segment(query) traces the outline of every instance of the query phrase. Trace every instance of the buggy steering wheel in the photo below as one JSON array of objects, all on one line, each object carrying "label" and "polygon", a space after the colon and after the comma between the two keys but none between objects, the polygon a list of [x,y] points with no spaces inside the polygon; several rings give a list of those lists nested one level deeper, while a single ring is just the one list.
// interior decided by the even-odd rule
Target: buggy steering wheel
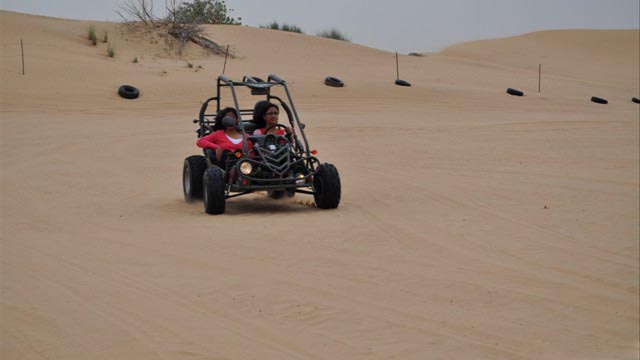
[{"label": "buggy steering wheel", "polygon": [[271,125],[265,128],[264,134],[266,135],[268,131],[275,127],[276,128],[282,128],[286,131],[284,132],[286,133],[287,126],[286,126],[282,124],[273,124],[275,125]]}]

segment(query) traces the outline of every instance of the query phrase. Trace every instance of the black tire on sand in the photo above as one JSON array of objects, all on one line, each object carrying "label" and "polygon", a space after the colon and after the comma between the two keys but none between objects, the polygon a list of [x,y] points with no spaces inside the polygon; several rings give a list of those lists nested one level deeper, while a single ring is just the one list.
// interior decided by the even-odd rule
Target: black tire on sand
[{"label": "black tire on sand", "polygon": [[333,87],[342,87],[344,86],[344,82],[343,81],[339,79],[334,77],[329,76],[325,78],[325,85]]},{"label": "black tire on sand", "polygon": [[191,202],[202,197],[203,175],[206,168],[206,160],[204,156],[200,155],[194,155],[186,158],[184,162],[183,171],[183,190],[186,203],[187,202]]},{"label": "black tire on sand", "polygon": [[121,85],[118,90],[118,94],[122,97],[126,99],[135,99],[139,97],[140,93],[138,89],[133,86],[129,85]]},{"label": "black tire on sand", "polygon": [[591,103],[592,102],[600,104],[608,104],[608,100],[598,97],[593,96],[591,99]]},{"label": "black tire on sand", "polygon": [[341,186],[339,174],[336,168],[332,164],[324,163],[319,166],[313,182],[314,188],[314,199],[317,207],[323,209],[333,209],[338,207],[341,196]]},{"label": "black tire on sand", "polygon": [[209,214],[222,214],[225,210],[225,187],[224,174],[223,170],[218,167],[212,167],[205,170],[203,178],[203,195],[205,212]]},{"label": "black tire on sand", "polygon": [[511,95],[516,96],[522,96],[525,94],[521,91],[516,89],[510,88],[508,88],[506,92]]}]

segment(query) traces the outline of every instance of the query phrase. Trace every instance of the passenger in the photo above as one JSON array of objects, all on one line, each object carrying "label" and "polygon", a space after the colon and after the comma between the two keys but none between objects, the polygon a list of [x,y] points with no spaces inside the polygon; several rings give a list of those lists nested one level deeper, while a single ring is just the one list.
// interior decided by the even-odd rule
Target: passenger
[{"label": "passenger", "polygon": [[[262,112],[258,118],[262,120],[265,125],[263,128],[259,128],[254,131],[254,135],[265,135],[265,129],[278,124],[279,108],[277,105],[271,103],[266,106],[261,108]],[[269,134],[282,135],[286,135],[290,136],[292,133],[292,129],[287,126],[284,130],[280,127],[272,127],[268,132]]]},{"label": "passenger", "polygon": [[[197,146],[204,149],[206,154],[212,160],[215,153],[215,160],[217,164],[223,167],[229,155],[237,150],[243,150],[243,134],[236,129],[237,121],[237,111],[233,108],[229,107],[222,110],[216,120],[215,128],[221,129],[197,140]],[[223,124],[223,119],[229,117],[235,121],[231,124]],[[251,150],[253,145],[252,142],[248,142],[248,149]]]}]

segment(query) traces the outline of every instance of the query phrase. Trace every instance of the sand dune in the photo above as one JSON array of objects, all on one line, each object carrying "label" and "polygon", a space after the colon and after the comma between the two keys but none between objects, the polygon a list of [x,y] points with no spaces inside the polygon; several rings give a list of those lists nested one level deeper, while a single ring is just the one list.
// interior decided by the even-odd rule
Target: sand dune
[{"label": "sand dune", "polygon": [[571,78],[578,81],[632,89],[638,86],[639,71],[638,66],[640,54],[640,35],[638,31],[628,30],[557,30],[532,33],[510,38],[472,42],[450,47],[442,51],[439,55],[463,58],[481,62],[537,71],[539,64],[543,65],[544,73],[563,78]]},{"label": "sand dune", "polygon": [[[4,359],[289,359],[391,359],[521,359],[635,359],[639,353],[639,106],[629,100],[640,93],[638,69],[638,31],[565,30],[460,44],[423,58],[400,56],[401,77],[414,85],[410,88],[395,87],[395,54],[317,37],[244,27],[210,26],[208,36],[234,52],[226,67],[230,78],[277,73],[289,81],[308,135],[321,160],[335,164],[340,172],[344,197],[337,211],[322,211],[306,205],[311,198],[301,195],[290,201],[273,201],[259,194],[229,200],[225,216],[206,216],[200,203],[188,204],[182,200],[181,174],[183,158],[197,153],[193,123],[201,101],[212,95],[225,58],[209,55],[191,44],[180,57],[166,48],[165,39],[151,34],[128,34],[112,23],[72,21],[0,11],[1,235],[0,357]],[[90,25],[96,26],[99,37],[105,30],[116,51],[115,59],[107,56],[105,43],[92,48],[85,36]],[[142,98],[131,102],[119,98],[115,90],[124,82],[141,88]],[[341,77],[348,85],[341,90],[322,85],[326,75]],[[21,74],[19,38],[25,42],[26,76]],[[543,91],[538,93],[537,63],[544,63]],[[526,91],[522,99],[505,95],[506,86]],[[605,107],[588,101],[594,94],[611,100]],[[256,99],[244,95],[243,106],[250,106]]]}]

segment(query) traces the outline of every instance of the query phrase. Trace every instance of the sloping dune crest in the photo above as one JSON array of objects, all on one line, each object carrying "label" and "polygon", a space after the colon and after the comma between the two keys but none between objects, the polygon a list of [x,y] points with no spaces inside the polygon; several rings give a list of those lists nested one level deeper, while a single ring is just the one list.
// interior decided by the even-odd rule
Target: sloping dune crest
[{"label": "sloping dune crest", "polygon": [[558,76],[570,77],[576,80],[589,81],[631,88],[638,87],[639,70],[637,65],[640,60],[640,32],[636,30],[556,30],[532,33],[509,38],[478,41],[452,46],[442,51],[441,56],[460,57],[484,63],[500,64],[517,68],[536,68],[539,63],[544,66],[544,72]]}]

